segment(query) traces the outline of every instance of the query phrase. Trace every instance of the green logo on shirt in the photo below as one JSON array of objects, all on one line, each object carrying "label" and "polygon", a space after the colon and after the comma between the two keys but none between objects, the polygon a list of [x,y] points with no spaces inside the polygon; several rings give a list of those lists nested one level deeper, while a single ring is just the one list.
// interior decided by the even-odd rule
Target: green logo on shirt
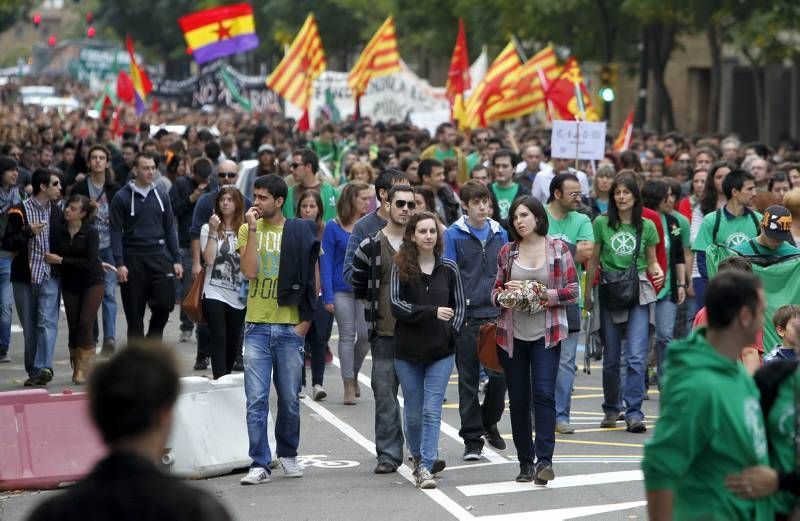
[{"label": "green logo on shirt", "polygon": [[758,401],[752,397],[747,397],[744,402],[744,410],[746,426],[749,433],[753,441],[753,447],[758,459],[767,458],[767,445],[766,436],[762,421],[761,407]]},{"label": "green logo on shirt", "polygon": [[751,238],[745,234],[740,232],[736,232],[728,237],[726,240],[726,245],[731,248],[734,248],[748,241]]},{"label": "green logo on shirt", "polygon": [[635,248],[636,237],[628,231],[619,231],[612,236],[610,241],[612,250],[619,256],[628,256],[632,255]]}]

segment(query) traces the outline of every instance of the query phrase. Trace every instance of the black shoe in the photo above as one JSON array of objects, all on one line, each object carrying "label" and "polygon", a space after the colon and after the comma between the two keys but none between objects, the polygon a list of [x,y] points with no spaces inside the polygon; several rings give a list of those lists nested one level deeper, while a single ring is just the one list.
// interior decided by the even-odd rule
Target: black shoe
[{"label": "black shoe", "polygon": [[204,370],[208,369],[209,363],[209,358],[204,356],[198,356],[194,365],[193,369],[196,371]]},{"label": "black shoe", "polygon": [[532,463],[520,463],[520,471],[519,475],[515,479],[516,482],[529,482],[533,481],[534,477],[534,467]]},{"label": "black shoe", "polygon": [[379,462],[376,466],[374,470],[374,474],[388,474],[393,473],[397,471],[397,466],[389,462]]},{"label": "black shoe", "polygon": [[501,436],[497,428],[496,424],[487,428],[486,438],[489,444],[495,448],[499,450],[505,450],[507,446],[505,440]]},{"label": "black shoe", "polygon": [[626,432],[637,433],[643,433],[647,430],[645,425],[642,420],[637,419],[633,419],[627,422]]},{"label": "black shoe", "polygon": [[53,377],[53,371],[47,368],[42,368],[31,380],[33,386],[45,386],[51,381]]},{"label": "black shoe", "polygon": [[534,484],[539,485],[546,485],[549,481],[554,479],[555,475],[551,463],[543,461],[539,461],[535,466],[535,471]]},{"label": "black shoe", "polygon": [[600,424],[600,428],[615,428],[618,420],[618,413],[607,413],[604,417]]},{"label": "black shoe", "polygon": [[108,357],[112,356],[115,352],[115,338],[107,338],[104,339],[100,354],[103,356],[108,356]]},{"label": "black shoe", "polygon": [[465,447],[463,457],[463,461],[477,461],[481,459],[483,444],[482,440],[465,440]]},{"label": "black shoe", "polygon": [[34,382],[34,377],[30,377],[26,379],[23,384],[24,387],[32,387],[36,385]]},{"label": "black shoe", "polygon": [[431,473],[435,475],[442,471],[446,468],[446,463],[445,461],[440,459],[435,459],[432,465],[431,472]]},{"label": "black shoe", "polygon": [[243,360],[241,356],[242,355],[238,355],[235,359],[234,363],[232,367],[232,371],[243,372],[244,370]]}]

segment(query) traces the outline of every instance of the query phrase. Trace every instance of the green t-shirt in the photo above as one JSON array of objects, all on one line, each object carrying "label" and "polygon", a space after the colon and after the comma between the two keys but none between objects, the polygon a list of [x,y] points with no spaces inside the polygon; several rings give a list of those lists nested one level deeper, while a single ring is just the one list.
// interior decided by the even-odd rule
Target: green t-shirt
[{"label": "green t-shirt", "polygon": [[[683,215],[674,211],[670,214],[678,220],[678,225],[672,229],[668,230],[666,216],[660,213],[662,221],[662,227],[670,237],[680,236],[681,246],[687,249],[690,245],[690,223]],[[659,299],[663,299],[671,294],[671,270],[667,269],[665,275],[665,281],[663,286],[657,297]],[[665,250],[667,261],[670,257],[671,245],[671,240],[665,239]]]},{"label": "green t-shirt", "polygon": [[465,159],[467,167],[468,174],[471,175],[473,168],[479,163],[481,155],[477,152],[473,152],[467,155]]},{"label": "green t-shirt", "polygon": [[786,242],[782,242],[777,249],[773,250],[766,247],[760,244],[757,239],[752,239],[733,249],[739,253],[746,256],[751,255],[759,255],[781,257],[798,254],[800,254],[800,249]]},{"label": "green t-shirt", "polygon": [[683,248],[690,248],[691,244],[690,231],[691,233],[691,226],[690,222],[684,215],[677,211],[674,211],[670,214],[677,219],[680,227],[680,233],[681,243]]},{"label": "green t-shirt", "polygon": [[[593,227],[595,241],[601,249],[600,254],[600,265],[607,270],[624,270],[630,267],[636,243],[636,228],[631,224],[619,224],[616,230],[608,226],[608,215],[602,215],[595,219]],[[648,219],[642,219],[642,233],[640,249],[637,260],[637,267],[639,272],[645,271],[647,267],[646,247],[658,245],[659,239],[655,225]]]},{"label": "green t-shirt", "polygon": [[501,219],[508,219],[510,207],[513,201],[518,189],[517,183],[513,183],[507,188],[502,188],[496,183],[492,183],[491,186],[498,203],[498,208]]},{"label": "green t-shirt", "polygon": [[[300,322],[298,306],[279,306],[277,297],[278,293],[278,281],[281,245],[283,226],[270,225],[260,218],[257,222],[257,231],[256,235],[258,242],[259,269],[256,278],[249,281],[246,318],[247,322],[278,324],[290,324],[294,325]],[[238,235],[238,244],[240,249],[246,247],[248,240],[248,226],[245,222],[240,228]]]},{"label": "green t-shirt", "polygon": [[716,237],[712,237],[715,223],[719,211],[711,212],[704,217],[698,233],[692,247],[694,251],[705,251],[711,244],[721,244],[733,249],[750,239],[756,237],[760,232],[760,222],[763,216],[756,211],[746,210],[739,216],[733,216],[723,208],[719,220],[719,227]]},{"label": "green t-shirt", "polygon": [[[795,470],[795,444],[794,440],[796,423],[795,414],[795,393],[800,385],[800,371],[795,370],[793,374],[787,378],[779,385],[775,399],[767,415],[766,422],[767,437],[770,441],[770,460],[772,467],[781,472],[790,472]],[[792,509],[795,503],[794,495],[787,491],[780,491],[772,496],[777,512],[788,514]]]},{"label": "green t-shirt", "polygon": [[550,212],[548,206],[544,206],[548,217],[548,235],[554,238],[560,239],[570,244],[575,245],[581,241],[587,241],[594,242],[594,233],[591,221],[587,215],[576,211],[572,211],[567,214],[564,219],[559,220],[554,218]]}]

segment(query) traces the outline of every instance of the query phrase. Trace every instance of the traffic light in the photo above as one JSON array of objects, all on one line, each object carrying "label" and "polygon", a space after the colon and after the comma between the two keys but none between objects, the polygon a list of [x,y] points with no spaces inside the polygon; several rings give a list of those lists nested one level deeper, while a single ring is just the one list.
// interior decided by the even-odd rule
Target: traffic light
[{"label": "traffic light", "polygon": [[55,35],[51,35],[48,39],[48,46],[53,47],[55,46],[57,42],[56,37]]},{"label": "traffic light", "polygon": [[600,77],[600,88],[598,92],[599,97],[606,103],[610,103],[614,101],[616,96],[614,88],[614,84],[616,83],[616,75],[614,69],[615,65],[604,65],[601,70]]},{"label": "traffic light", "polygon": [[93,14],[90,10],[90,12],[87,12],[85,19],[87,24],[92,24],[93,20]]},{"label": "traffic light", "polygon": [[39,13],[35,13],[32,17],[32,22],[37,30],[40,26],[42,17]]},{"label": "traffic light", "polygon": [[96,31],[94,27],[93,26],[89,26],[87,30],[87,36],[89,39],[93,39],[95,37],[96,33]]}]

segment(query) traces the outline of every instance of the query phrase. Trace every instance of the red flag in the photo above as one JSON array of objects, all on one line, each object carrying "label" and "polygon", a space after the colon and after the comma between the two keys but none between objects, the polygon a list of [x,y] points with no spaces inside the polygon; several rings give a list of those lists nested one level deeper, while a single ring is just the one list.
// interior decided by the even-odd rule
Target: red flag
[{"label": "red flag", "polygon": [[113,109],[113,103],[109,95],[105,94],[103,98],[103,101],[100,116],[100,121],[105,121],[108,116],[108,112],[106,111]]},{"label": "red flag", "polygon": [[302,116],[298,122],[297,126],[297,130],[303,132],[310,130],[310,122],[309,113],[308,109],[305,109]]},{"label": "red flag", "polygon": [[633,127],[634,111],[630,111],[614,143],[613,148],[615,152],[623,152],[629,148],[632,135]]},{"label": "red flag", "polygon": [[463,19],[459,17],[459,26],[458,33],[451,59],[446,86],[446,94],[449,100],[453,101],[458,93],[463,96],[464,92],[471,87],[471,83],[469,71],[469,64],[467,43]]},{"label": "red flag", "polygon": [[133,82],[128,74],[123,71],[119,71],[118,75],[116,88],[117,90],[117,98],[125,103],[130,104],[134,103],[135,97],[135,91]]},{"label": "red flag", "polygon": [[559,77],[551,83],[546,95],[555,110],[553,115],[554,119],[573,120],[578,116],[587,121],[599,121],[597,115],[591,106],[589,95],[577,61],[574,57],[570,57],[565,64]]}]

